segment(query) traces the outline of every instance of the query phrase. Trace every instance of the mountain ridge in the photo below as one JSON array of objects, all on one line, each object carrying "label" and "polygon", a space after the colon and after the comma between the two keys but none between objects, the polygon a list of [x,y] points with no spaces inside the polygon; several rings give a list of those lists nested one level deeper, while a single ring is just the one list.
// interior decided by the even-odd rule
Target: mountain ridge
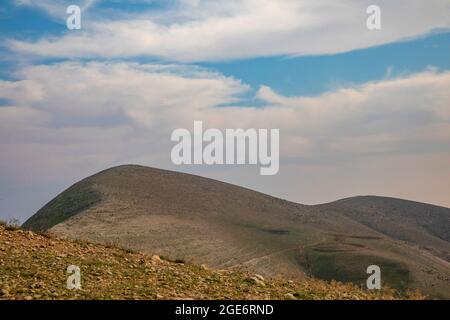
[{"label": "mountain ridge", "polygon": [[401,199],[371,196],[358,196],[318,205],[305,205],[276,198],[253,190],[195,175],[133,165],[124,165],[104,170],[76,183],[56,197],[22,225],[36,231],[49,230],[57,234],[103,243],[116,243],[122,246],[208,265],[214,268],[244,268],[270,276],[304,277],[308,275],[328,280],[334,279],[362,284],[366,276],[365,269],[370,263],[383,265],[386,284],[401,290],[418,288],[433,296],[450,298],[449,279],[450,245],[448,241],[450,209]]}]

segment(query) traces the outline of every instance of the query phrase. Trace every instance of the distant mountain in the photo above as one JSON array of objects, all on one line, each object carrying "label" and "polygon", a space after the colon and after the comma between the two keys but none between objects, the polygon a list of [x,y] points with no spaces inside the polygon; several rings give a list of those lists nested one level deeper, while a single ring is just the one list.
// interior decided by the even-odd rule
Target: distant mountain
[{"label": "distant mountain", "polygon": [[244,268],[269,276],[282,276],[292,278],[301,278],[308,275],[328,280],[333,279],[365,285],[366,268],[373,264],[381,266],[383,283],[401,290],[417,288],[433,297],[450,298],[450,209],[416,202],[390,198],[369,196],[349,198],[326,204],[309,206],[283,200],[237,186],[193,175],[133,165],[127,165],[108,169],[78,182],[52,200],[27,221],[23,227],[38,231],[46,230],[73,238],[82,238],[101,243],[109,243],[171,258],[206,264],[213,268]]}]

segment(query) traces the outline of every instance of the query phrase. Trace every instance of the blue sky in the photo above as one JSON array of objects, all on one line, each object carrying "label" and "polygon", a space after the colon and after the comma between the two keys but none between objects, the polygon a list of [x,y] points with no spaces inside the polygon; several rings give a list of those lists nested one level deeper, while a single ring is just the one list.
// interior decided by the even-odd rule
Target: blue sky
[{"label": "blue sky", "polygon": [[[387,77],[394,77],[422,71],[428,67],[433,66],[441,70],[448,70],[450,66],[450,32],[438,29],[410,40],[404,39],[398,42],[345,52],[340,54],[295,57],[291,56],[276,56],[208,62],[199,62],[195,64],[242,80],[256,90],[262,85],[266,85],[287,96],[303,95],[309,96],[318,94],[341,87],[360,84],[365,82],[381,80]],[[67,32],[65,20],[61,18],[50,17],[45,11],[30,6],[18,5],[12,0],[7,0],[1,11],[0,26],[2,38],[34,41],[47,36],[59,36]],[[96,4],[95,9],[101,12],[137,13],[143,10],[154,10],[158,12],[169,6],[171,1],[165,2],[104,1]],[[2,54],[7,61],[2,60],[0,78],[8,78],[15,67],[16,56],[3,47]],[[139,56],[131,60],[142,62],[148,62],[161,61],[168,64],[167,59]],[[40,63],[50,63],[63,60],[55,58],[51,59],[42,58]]]},{"label": "blue sky", "polygon": [[[450,114],[450,4],[440,1],[400,0],[396,2],[380,0],[382,29],[373,32],[366,28],[366,8],[372,0],[337,2],[322,0],[314,3],[301,0],[212,0],[55,1],[49,0],[7,0],[0,3],[0,145],[3,151],[0,155],[0,217],[28,217],[59,192],[79,179],[113,165],[135,163],[198,174],[244,186],[302,203],[320,203],[358,194],[388,195],[449,206]],[[280,175],[262,178],[253,167],[176,167],[170,161],[170,131],[181,126],[191,128],[193,120],[202,120],[209,126],[223,129],[237,127],[279,128],[281,133]],[[67,30],[65,9],[71,3],[82,7],[82,30]]]},{"label": "blue sky", "polygon": [[256,88],[262,85],[266,85],[285,95],[304,95],[309,96],[318,94],[341,87],[355,85],[370,81],[382,80],[387,77],[392,77],[419,72],[430,66],[434,66],[442,70],[450,70],[450,33],[442,33],[413,40],[344,53],[340,54],[302,57],[269,57],[219,63],[211,63],[202,65],[219,71],[224,74],[236,77]]}]

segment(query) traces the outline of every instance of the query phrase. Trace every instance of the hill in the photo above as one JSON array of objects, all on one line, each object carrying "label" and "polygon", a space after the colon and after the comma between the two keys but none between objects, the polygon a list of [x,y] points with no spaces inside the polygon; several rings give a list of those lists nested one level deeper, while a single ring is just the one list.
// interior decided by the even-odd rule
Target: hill
[{"label": "hill", "polygon": [[[265,279],[258,275],[224,270],[212,270],[199,266],[163,260],[156,256],[149,256],[141,253],[126,251],[116,247],[98,245],[83,241],[75,241],[44,235],[0,225],[0,299],[177,299],[394,299],[399,298],[393,290],[367,292],[353,285],[309,279],[297,281],[274,279]],[[70,290],[66,288],[67,275],[65,271],[69,265],[78,265],[81,270],[81,290]],[[425,297],[415,293],[406,298],[420,299]]]},{"label": "hill", "polygon": [[109,169],[80,181],[53,199],[25,223],[23,227],[38,231],[48,230],[59,235],[90,240],[97,243],[110,244],[198,264],[205,264],[212,268],[249,270],[266,276],[302,279],[312,276],[327,280],[351,281],[361,286],[365,283],[367,266],[374,264],[381,266],[383,283],[402,291],[417,288],[434,297],[450,298],[449,229],[450,209],[398,199],[379,197],[356,197],[316,206],[308,206],[279,199],[241,187],[197,176],[146,167],[128,165]]}]

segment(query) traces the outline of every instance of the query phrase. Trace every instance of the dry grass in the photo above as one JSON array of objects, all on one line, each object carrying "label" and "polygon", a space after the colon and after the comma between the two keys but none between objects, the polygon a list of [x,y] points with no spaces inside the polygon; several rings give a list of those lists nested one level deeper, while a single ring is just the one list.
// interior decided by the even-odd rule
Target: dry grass
[{"label": "dry grass", "polygon": [[[102,246],[83,241],[66,240],[48,235],[42,235],[18,229],[12,230],[5,225],[0,225],[0,299],[180,299],[184,298],[203,299],[285,299],[289,297],[299,299],[394,299],[399,298],[394,291],[369,292],[360,289],[353,285],[309,279],[302,281],[294,281],[271,279],[265,279],[262,284],[252,280],[253,275],[242,272],[213,270],[203,267],[184,263],[181,261],[171,262],[139,253],[131,252],[112,246]],[[80,266],[82,289],[73,291],[66,289],[67,274],[65,269],[70,265]],[[415,293],[405,298],[422,299],[422,295]]]}]

